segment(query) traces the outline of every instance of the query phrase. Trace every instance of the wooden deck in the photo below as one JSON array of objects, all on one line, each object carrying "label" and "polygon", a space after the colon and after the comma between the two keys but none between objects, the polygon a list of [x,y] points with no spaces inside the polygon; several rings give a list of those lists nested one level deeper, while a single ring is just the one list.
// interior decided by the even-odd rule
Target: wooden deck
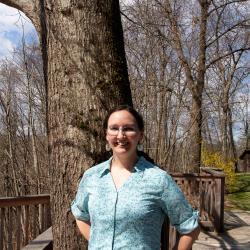
[{"label": "wooden deck", "polygon": [[219,234],[215,232],[210,232],[202,231],[198,239],[193,246],[192,250],[198,250],[202,249],[203,250],[221,249],[244,250],[250,250],[250,212],[238,210],[233,211],[225,211],[224,217],[225,227],[225,232]]}]

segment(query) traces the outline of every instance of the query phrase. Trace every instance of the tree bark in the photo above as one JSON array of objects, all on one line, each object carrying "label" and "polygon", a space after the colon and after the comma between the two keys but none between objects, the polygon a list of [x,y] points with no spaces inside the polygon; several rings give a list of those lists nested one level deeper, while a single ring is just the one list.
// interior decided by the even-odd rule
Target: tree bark
[{"label": "tree bark", "polygon": [[131,93],[128,78],[118,0],[68,1],[50,0],[44,1],[12,1],[0,0],[1,2],[20,9],[35,23],[40,33],[43,53],[45,76],[45,81],[48,85],[48,129],[49,139],[50,173],[52,184],[51,194],[54,249],[83,249],[86,245],[77,233],[73,217],[70,211],[70,204],[77,188],[77,182],[85,169],[104,159],[105,138],[102,123],[105,115],[110,108],[123,103],[132,104]]}]

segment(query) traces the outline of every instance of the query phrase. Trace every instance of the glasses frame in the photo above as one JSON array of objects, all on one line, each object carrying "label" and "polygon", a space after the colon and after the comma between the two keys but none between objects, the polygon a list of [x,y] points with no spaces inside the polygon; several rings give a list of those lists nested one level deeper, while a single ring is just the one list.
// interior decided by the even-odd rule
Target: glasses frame
[{"label": "glasses frame", "polygon": [[[112,126],[107,128],[107,130],[106,130],[108,135],[113,136],[118,136],[121,131],[122,135],[125,135],[129,137],[130,136],[136,135],[139,131],[140,130],[136,127],[131,125],[126,125],[128,126]],[[132,130],[127,130],[130,129]]]}]

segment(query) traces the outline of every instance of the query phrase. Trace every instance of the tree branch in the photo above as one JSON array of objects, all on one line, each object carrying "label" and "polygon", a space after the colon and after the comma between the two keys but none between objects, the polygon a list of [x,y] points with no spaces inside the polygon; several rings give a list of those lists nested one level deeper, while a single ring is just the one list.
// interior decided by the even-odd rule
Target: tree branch
[{"label": "tree branch", "polygon": [[125,18],[131,22],[136,25],[140,25],[139,24],[126,15],[123,11],[120,11],[120,14],[125,17]]},{"label": "tree branch", "polygon": [[193,94],[194,95],[198,95],[197,90],[191,70],[190,66],[184,54],[182,46],[180,30],[178,28],[178,24],[171,7],[170,1],[166,1],[164,7],[163,5],[160,1],[156,0],[155,0],[158,5],[159,5],[165,10],[166,16],[170,23],[170,27],[173,34],[172,40],[172,44],[175,49],[176,52],[180,61],[180,62],[184,69],[186,78],[187,80],[188,87]]},{"label": "tree branch", "polygon": [[207,64],[206,69],[207,69],[212,65],[218,61],[226,57],[238,52],[243,52],[249,50],[250,50],[250,47],[246,47],[248,48],[242,48],[230,51],[230,52],[220,56],[211,61]]},{"label": "tree branch", "polygon": [[214,3],[214,1],[212,1],[215,7],[216,8],[211,9],[208,14],[208,16],[210,16],[212,12],[216,11],[221,8],[223,8],[228,5],[230,4],[243,2],[247,2],[249,0],[233,0],[231,1],[226,3],[220,4],[222,5],[216,6]]},{"label": "tree branch", "polygon": [[27,16],[28,16],[36,27],[37,28],[39,29],[40,24],[39,15],[38,10],[39,12],[39,0],[0,0],[0,3],[2,3],[15,8],[21,11]]},{"label": "tree branch", "polygon": [[231,31],[238,26],[243,26],[244,24],[245,23],[250,20],[250,18],[248,19],[246,19],[238,23],[237,23],[234,25],[230,27],[222,33],[220,35],[216,36],[217,37],[205,46],[208,48],[210,46],[219,39],[227,33]]}]

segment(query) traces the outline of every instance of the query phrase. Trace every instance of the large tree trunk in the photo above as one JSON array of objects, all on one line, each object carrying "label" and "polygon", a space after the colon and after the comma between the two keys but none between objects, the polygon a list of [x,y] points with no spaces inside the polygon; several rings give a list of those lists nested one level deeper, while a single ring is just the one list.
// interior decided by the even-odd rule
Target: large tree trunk
[{"label": "large tree trunk", "polygon": [[84,249],[83,237],[77,237],[77,231],[75,227],[74,219],[70,211],[70,204],[75,194],[77,183],[84,170],[103,159],[105,141],[102,124],[105,115],[108,109],[122,103],[132,104],[131,92],[129,85],[124,49],[122,29],[119,10],[119,1],[115,0],[69,1],[60,1],[56,0],[50,1],[0,0],[0,1],[24,11],[33,21],[40,32],[44,58],[45,81],[48,85],[48,128],[49,138],[50,172],[52,184],[51,198],[53,227],[54,249]]}]

